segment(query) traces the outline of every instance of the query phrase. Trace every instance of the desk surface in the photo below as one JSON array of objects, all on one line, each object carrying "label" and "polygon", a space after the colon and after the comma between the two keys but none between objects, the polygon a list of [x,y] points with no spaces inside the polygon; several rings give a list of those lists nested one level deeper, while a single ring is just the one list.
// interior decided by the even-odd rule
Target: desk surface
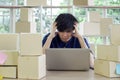
[{"label": "desk surface", "polygon": [[[40,80],[120,80],[120,78],[109,78],[96,74],[95,75],[93,70],[88,70],[90,71],[47,71],[47,76],[44,78]],[[5,80],[26,80],[24,79],[2,79]]]}]

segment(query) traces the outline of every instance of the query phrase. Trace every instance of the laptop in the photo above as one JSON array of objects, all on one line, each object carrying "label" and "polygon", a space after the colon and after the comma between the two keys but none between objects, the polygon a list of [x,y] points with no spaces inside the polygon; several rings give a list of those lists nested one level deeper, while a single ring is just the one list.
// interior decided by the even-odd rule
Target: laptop
[{"label": "laptop", "polygon": [[89,70],[90,64],[90,50],[85,48],[78,48],[80,49],[76,48],[78,49],[74,48],[48,48],[50,49],[46,49],[46,66],[47,70]]}]

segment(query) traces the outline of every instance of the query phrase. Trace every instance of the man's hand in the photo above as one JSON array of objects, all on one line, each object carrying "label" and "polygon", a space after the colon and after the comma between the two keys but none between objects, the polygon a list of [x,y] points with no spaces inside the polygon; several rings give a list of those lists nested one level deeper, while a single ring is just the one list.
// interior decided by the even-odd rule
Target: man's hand
[{"label": "man's hand", "polygon": [[43,53],[45,53],[45,49],[51,48],[50,47],[50,43],[51,45],[52,40],[55,36],[55,32],[57,27],[56,28],[56,24],[58,23],[54,22],[51,27],[51,32],[46,41],[43,47]]},{"label": "man's hand", "polygon": [[57,28],[56,24],[58,23],[54,22],[52,25],[50,36],[52,38],[56,37],[55,36],[55,32]]},{"label": "man's hand", "polygon": [[77,37],[77,38],[82,36],[79,34],[78,27],[78,23],[75,23],[74,27],[75,29],[75,34],[72,35],[76,37]]},{"label": "man's hand", "polygon": [[82,37],[79,33],[78,28],[78,23],[75,23],[74,28],[75,26],[75,34],[73,34],[73,36],[77,37],[81,46],[81,48],[86,48],[86,45]]}]

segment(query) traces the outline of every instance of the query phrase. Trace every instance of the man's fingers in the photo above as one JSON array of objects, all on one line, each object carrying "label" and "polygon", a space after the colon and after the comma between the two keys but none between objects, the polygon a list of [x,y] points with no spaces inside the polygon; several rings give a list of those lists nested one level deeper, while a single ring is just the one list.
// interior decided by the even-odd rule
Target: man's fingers
[{"label": "man's fingers", "polygon": [[57,22],[54,22],[53,25],[53,29],[56,29],[58,27],[56,26]]},{"label": "man's fingers", "polygon": [[53,25],[56,26],[57,22],[54,22]]}]

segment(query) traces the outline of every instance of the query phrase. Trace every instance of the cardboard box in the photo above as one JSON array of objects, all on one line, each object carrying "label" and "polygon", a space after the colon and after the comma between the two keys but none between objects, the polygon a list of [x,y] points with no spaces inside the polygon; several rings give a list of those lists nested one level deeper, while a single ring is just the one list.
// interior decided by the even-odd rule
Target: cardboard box
[{"label": "cardboard box", "polygon": [[12,51],[8,50],[10,51],[1,51],[8,56],[7,57],[7,58],[4,64],[2,65],[16,65],[17,67],[18,63],[18,59],[19,53],[18,51]]},{"label": "cardboard box", "polygon": [[100,21],[100,23],[94,22],[85,22],[80,24],[80,30],[81,34],[86,35],[101,35],[106,36],[110,35],[110,26],[113,22],[112,23],[112,18],[101,18]]},{"label": "cardboard box", "polygon": [[17,67],[15,66],[0,66],[0,75],[1,75],[6,78],[17,78]]},{"label": "cardboard box", "polygon": [[21,8],[20,11],[20,21],[21,21],[25,22],[23,21],[28,22],[32,22],[33,19],[32,18],[33,14],[32,16],[32,8]]},{"label": "cardboard box", "polygon": [[110,38],[111,44],[116,45],[120,45],[120,34],[119,36],[120,28],[120,24],[113,24],[115,25],[110,25]]},{"label": "cardboard box", "polygon": [[17,34],[12,33],[14,34],[11,33],[6,33],[4,34],[0,34],[0,50],[18,50],[19,43],[18,45],[19,41],[18,43],[19,39],[18,41],[19,35]]},{"label": "cardboard box", "polygon": [[101,30],[101,35],[108,36],[106,35],[110,35],[110,30],[109,26],[112,24],[113,24],[112,18],[101,18],[100,21],[100,30],[101,28],[100,32]]},{"label": "cardboard box", "polygon": [[87,5],[91,6],[94,6],[94,0],[73,0],[73,5],[80,6],[89,6]]},{"label": "cardboard box", "polygon": [[18,78],[31,79],[40,79],[46,76],[46,62],[45,64],[46,60],[45,62],[46,58],[45,60],[45,55],[41,55],[43,56],[21,56],[20,55],[19,60],[18,64],[19,62],[18,67]]},{"label": "cardboard box", "polygon": [[120,75],[118,75],[114,72],[116,72],[116,66],[117,62],[108,61],[100,60],[95,60],[94,71],[96,73],[100,75],[102,75],[108,77],[120,77]]},{"label": "cardboard box", "polygon": [[88,18],[88,22],[100,22],[101,16],[99,12],[95,11],[89,11],[87,15],[88,15],[87,18]]},{"label": "cardboard box", "polygon": [[47,5],[47,0],[35,0],[37,1],[31,0],[26,0],[26,5],[31,6],[36,6]]},{"label": "cardboard box", "polygon": [[15,32],[18,33],[36,33],[36,23],[34,22],[29,22],[25,21],[27,22],[23,21],[20,21],[16,22],[16,27]]},{"label": "cardboard box", "polygon": [[80,33],[83,35],[100,35],[100,23],[86,22],[82,23],[80,25]]},{"label": "cardboard box", "polygon": [[114,45],[98,45],[97,48],[97,58],[100,59],[114,61],[119,61],[120,63],[120,46]]},{"label": "cardboard box", "polygon": [[42,55],[43,54],[42,49],[42,35],[38,33],[33,33],[35,34],[31,33],[21,33],[20,36],[20,55]]}]

